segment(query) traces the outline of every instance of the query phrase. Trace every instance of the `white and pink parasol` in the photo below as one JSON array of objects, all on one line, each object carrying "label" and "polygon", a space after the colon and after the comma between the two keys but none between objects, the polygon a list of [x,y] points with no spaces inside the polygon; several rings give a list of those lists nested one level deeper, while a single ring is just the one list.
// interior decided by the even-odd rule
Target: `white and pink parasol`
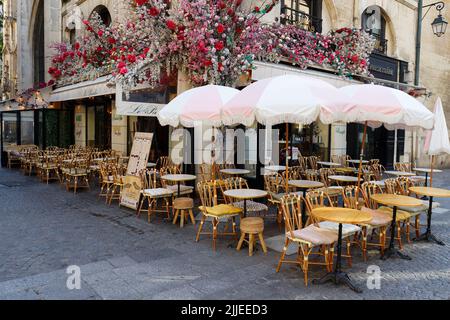
[{"label": "white and pink parasol", "polygon": [[434,125],[434,116],[425,106],[416,99],[402,91],[388,87],[370,84],[345,86],[339,90],[348,97],[348,104],[344,106],[336,104],[323,107],[320,118],[323,123],[329,124],[337,122],[353,123],[366,123],[372,127],[378,127],[384,125],[389,130],[411,128],[415,128],[432,129]]},{"label": "white and pink parasol", "polygon": [[220,127],[222,124],[221,113],[222,107],[240,91],[229,87],[210,85],[201,87],[191,89],[179,95],[161,110],[158,115],[158,120],[162,126],[169,125],[173,127],[183,126],[192,128],[198,124],[215,127]]},{"label": "white and pink parasol", "polygon": [[346,105],[346,97],[336,88],[327,82],[309,77],[296,75],[285,75],[261,80],[247,87],[227,103],[222,110],[222,120],[225,125],[234,125],[241,124],[247,126],[251,126],[256,121],[264,125],[271,126],[286,123],[309,124],[314,122],[318,119],[322,107],[328,107],[332,109],[339,109]]}]

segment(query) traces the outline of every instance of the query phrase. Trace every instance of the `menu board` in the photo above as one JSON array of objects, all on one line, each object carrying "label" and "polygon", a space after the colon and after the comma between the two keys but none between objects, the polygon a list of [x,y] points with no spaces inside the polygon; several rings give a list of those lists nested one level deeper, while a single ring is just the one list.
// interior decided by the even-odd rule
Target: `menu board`
[{"label": "menu board", "polygon": [[147,165],[153,138],[153,133],[145,133],[137,132],[135,135],[134,142],[128,164],[127,174],[124,180],[124,186],[121,195],[121,205],[133,209],[137,210],[141,194],[142,183],[139,174],[142,170],[146,169]]}]

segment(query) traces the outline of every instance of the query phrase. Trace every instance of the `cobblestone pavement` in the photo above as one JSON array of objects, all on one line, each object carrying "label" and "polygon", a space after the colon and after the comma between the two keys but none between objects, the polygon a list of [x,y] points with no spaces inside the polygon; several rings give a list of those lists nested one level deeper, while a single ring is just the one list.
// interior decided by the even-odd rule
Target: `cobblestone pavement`
[{"label": "cobblestone pavement", "polygon": [[[294,266],[284,266],[278,275],[275,270],[280,254],[271,250],[266,257],[259,250],[252,258],[244,251],[240,252],[228,247],[231,240],[219,238],[217,252],[213,253],[210,239],[203,239],[198,243],[194,242],[195,228],[191,225],[181,229],[156,217],[151,225],[144,218],[138,219],[133,212],[114,205],[110,207],[96,199],[97,187],[91,192],[82,192],[75,196],[67,192],[58,184],[46,185],[38,182],[35,177],[25,177],[20,172],[0,169],[0,299],[450,299],[450,211],[450,200],[439,200],[444,209],[437,210],[433,218],[433,232],[449,245],[444,247],[427,243],[406,244],[405,250],[414,260],[408,261],[396,259],[381,261],[376,252],[371,252],[368,263],[362,260],[360,250],[355,247],[353,268],[348,270],[353,280],[366,290],[361,294],[357,294],[344,287],[337,287],[332,284],[304,287],[302,273]],[[68,290],[66,286],[67,277],[66,270],[71,265],[81,266],[81,290]],[[369,275],[366,270],[371,264],[381,268],[381,289],[370,290],[366,286]],[[436,176],[435,186],[450,188],[450,170]],[[273,222],[266,222],[266,237],[279,233]],[[325,271],[320,267],[311,267],[310,279],[320,277]]]}]

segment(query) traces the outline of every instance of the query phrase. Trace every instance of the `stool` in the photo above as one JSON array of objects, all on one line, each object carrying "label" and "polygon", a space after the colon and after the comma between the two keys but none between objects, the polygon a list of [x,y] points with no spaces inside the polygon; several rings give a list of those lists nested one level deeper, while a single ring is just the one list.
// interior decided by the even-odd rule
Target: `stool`
[{"label": "stool", "polygon": [[187,220],[189,215],[193,224],[195,225],[195,219],[193,213],[194,203],[193,199],[189,198],[178,198],[174,200],[173,205],[175,212],[173,223],[174,224],[176,224],[179,216],[180,216],[180,222],[181,220],[180,227],[183,228],[184,226],[185,217]]},{"label": "stool", "polygon": [[[257,217],[251,217],[242,219],[240,224],[241,236],[237,248],[238,251],[240,251],[244,242],[244,241],[248,243],[249,247],[249,256],[253,256],[253,250],[255,243],[256,245],[256,240],[255,235],[258,235],[261,246],[265,254],[267,254],[267,248],[263,237],[264,225],[264,219]],[[246,240],[247,233],[249,236],[249,240]]]}]

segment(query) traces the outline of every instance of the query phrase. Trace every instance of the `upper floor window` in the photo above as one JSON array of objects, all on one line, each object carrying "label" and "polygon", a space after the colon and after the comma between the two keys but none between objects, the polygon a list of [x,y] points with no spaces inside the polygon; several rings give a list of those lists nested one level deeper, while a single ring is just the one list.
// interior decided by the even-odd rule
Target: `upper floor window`
[{"label": "upper floor window", "polygon": [[282,17],[281,22],[284,24],[290,24],[295,25],[303,29],[307,30],[322,33],[322,0],[283,0],[281,5],[281,9]]},{"label": "upper floor window", "polygon": [[388,40],[386,40],[386,20],[382,12],[380,7],[376,6],[370,6],[363,12],[361,20],[362,22],[362,28],[374,36],[376,40],[375,49],[374,51],[385,55],[387,54]]},{"label": "upper floor window", "polygon": [[99,5],[92,11],[95,12],[101,17],[101,18],[103,22],[106,26],[109,26],[111,24],[112,20],[109,10],[104,6],[103,5]]}]

